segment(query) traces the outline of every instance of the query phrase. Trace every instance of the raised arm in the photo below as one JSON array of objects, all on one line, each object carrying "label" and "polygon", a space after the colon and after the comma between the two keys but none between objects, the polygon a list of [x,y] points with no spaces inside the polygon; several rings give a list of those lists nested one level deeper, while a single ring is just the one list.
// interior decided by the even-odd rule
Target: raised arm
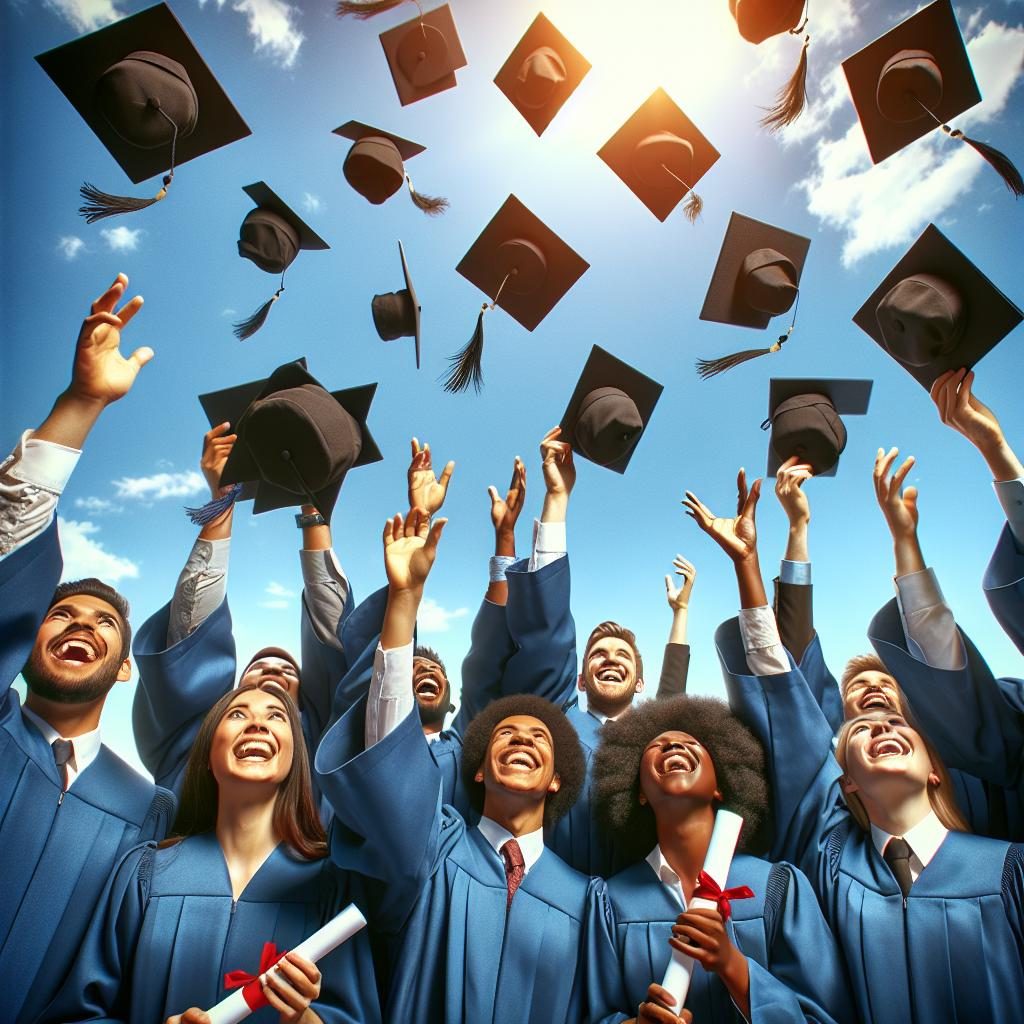
[{"label": "raised arm", "polygon": [[515,527],[526,498],[526,467],[517,455],[514,462],[511,480],[504,499],[493,485],[487,489],[491,504],[491,519],[495,535],[495,550],[489,568],[489,583],[485,596],[488,601],[500,605],[506,605],[508,595],[507,570],[516,560]]},{"label": "raised arm", "polygon": [[811,579],[811,566],[808,545],[808,530],[811,517],[810,505],[803,484],[812,476],[812,466],[799,462],[795,455],[781,465],[776,475],[775,493],[788,521],[787,542],[778,578],[775,582],[775,595],[774,606],[782,643],[799,664],[814,636]]},{"label": "raised arm", "polygon": [[665,649],[656,699],[663,699],[686,692],[690,653],[687,637],[687,624],[690,599],[697,572],[690,562],[677,553],[673,563],[676,575],[682,577],[680,586],[675,586],[671,575],[665,574],[666,599],[672,614],[672,621]]}]

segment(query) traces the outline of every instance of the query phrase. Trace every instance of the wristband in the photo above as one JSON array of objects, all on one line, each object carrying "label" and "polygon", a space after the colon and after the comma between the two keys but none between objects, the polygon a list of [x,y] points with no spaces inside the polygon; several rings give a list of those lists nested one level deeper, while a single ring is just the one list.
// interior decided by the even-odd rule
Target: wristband
[{"label": "wristband", "polygon": [[506,581],[506,570],[518,559],[514,556],[507,556],[495,555],[490,557],[489,562],[489,582],[502,582]]},{"label": "wristband", "polygon": [[324,526],[328,525],[326,519],[318,512],[306,514],[299,513],[295,515],[296,526],[300,529],[313,526]]}]

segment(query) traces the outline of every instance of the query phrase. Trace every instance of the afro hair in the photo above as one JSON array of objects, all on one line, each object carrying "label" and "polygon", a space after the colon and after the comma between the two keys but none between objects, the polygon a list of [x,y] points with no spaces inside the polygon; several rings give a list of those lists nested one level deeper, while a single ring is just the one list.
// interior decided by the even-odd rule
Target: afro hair
[{"label": "afro hair", "polygon": [[121,656],[122,660],[129,658],[132,634],[130,622],[130,609],[128,601],[115,589],[97,578],[92,577],[60,583],[57,587],[50,602],[51,608],[67,598],[76,595],[90,596],[105,602],[115,610],[122,623],[122,645]]},{"label": "afro hair", "polygon": [[551,734],[554,748],[555,771],[561,780],[558,793],[548,795],[545,802],[544,823],[549,826],[566,814],[575,803],[581,791],[585,777],[585,759],[575,729],[558,706],[549,701],[535,695],[513,695],[495,701],[474,717],[464,733],[462,757],[462,777],[474,809],[482,814],[486,787],[474,778],[486,756],[494,730],[503,719],[519,715],[531,716],[543,722]]},{"label": "afro hair", "polygon": [[444,663],[436,650],[426,645],[417,645],[414,650],[414,657],[420,657],[433,662],[439,666],[446,679],[449,677]]},{"label": "afro hair", "polygon": [[745,819],[738,849],[756,854],[765,852],[770,841],[769,790],[763,746],[722,701],[703,697],[681,696],[666,700],[642,702],[602,727],[595,762],[592,790],[595,813],[631,861],[643,859],[658,842],[654,813],[649,806],[640,804],[640,767],[644,749],[657,737],[667,731],[684,731],[698,740],[712,756],[723,806]]}]

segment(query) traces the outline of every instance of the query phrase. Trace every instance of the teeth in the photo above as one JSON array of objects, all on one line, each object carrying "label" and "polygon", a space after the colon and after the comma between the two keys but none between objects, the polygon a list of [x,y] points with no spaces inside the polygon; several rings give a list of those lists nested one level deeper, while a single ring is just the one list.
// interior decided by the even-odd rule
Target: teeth
[{"label": "teeth", "polygon": [[61,644],[57,651],[57,655],[60,659],[79,662],[93,662],[96,657],[96,651],[89,642],[81,639],[72,639]]},{"label": "teeth", "polygon": [[269,744],[263,741],[251,740],[243,743],[236,748],[235,755],[239,760],[253,759],[262,760],[269,760],[273,755],[273,751]]},{"label": "teeth", "polygon": [[689,755],[682,753],[674,753],[665,760],[663,770],[665,772],[678,771],[689,772],[694,770],[695,764],[693,760]]},{"label": "teeth", "polygon": [[873,752],[876,757],[895,755],[902,755],[904,752],[902,745],[896,740],[887,739],[879,741],[875,744]]}]

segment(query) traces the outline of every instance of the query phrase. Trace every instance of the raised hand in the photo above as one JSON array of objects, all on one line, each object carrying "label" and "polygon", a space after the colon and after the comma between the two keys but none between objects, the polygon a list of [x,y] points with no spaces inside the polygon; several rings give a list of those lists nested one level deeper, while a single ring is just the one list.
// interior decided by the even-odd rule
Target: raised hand
[{"label": "raised hand", "polygon": [[748,491],[744,469],[740,469],[737,476],[738,514],[733,518],[717,517],[691,492],[687,491],[683,503],[687,514],[697,522],[698,526],[716,542],[734,562],[739,563],[757,557],[755,511],[761,488],[761,478],[757,479]]},{"label": "raised hand", "polygon": [[420,447],[418,440],[414,437],[411,441],[412,456],[408,472],[408,497],[410,509],[417,508],[424,509],[430,517],[440,510],[446,497],[449,482],[455,467],[454,461],[449,461],[445,466],[439,480],[435,475],[432,463],[429,442]]},{"label": "raised hand", "polygon": [[426,510],[415,508],[410,510],[405,520],[399,513],[384,523],[383,538],[385,568],[391,592],[410,591],[421,591],[436,557],[437,546],[447,519],[438,519],[432,525]]},{"label": "raised hand", "polygon": [[898,448],[892,447],[887,454],[879,447],[875,460],[873,475],[876,496],[894,541],[916,536],[919,516],[917,504],[918,492],[916,487],[910,486],[901,492],[901,488],[906,477],[915,463],[914,456],[909,456],[890,477],[889,473],[899,452]]},{"label": "raised hand", "polygon": [[546,489],[548,494],[562,496],[567,499],[574,486],[576,478],[576,469],[574,464],[572,448],[569,442],[559,440],[562,427],[556,426],[547,432],[541,442],[540,451]]},{"label": "raised hand", "polygon": [[526,468],[521,459],[516,455],[511,480],[505,498],[501,498],[496,487],[492,486],[488,487],[488,492],[491,502],[491,518],[496,534],[511,539],[514,535],[514,528],[525,502],[526,490]]},{"label": "raised hand", "polygon": [[231,423],[225,422],[211,428],[204,436],[203,448],[200,463],[201,470],[210,490],[211,496],[215,499],[230,491],[231,485],[221,486],[220,480],[224,467],[237,439],[237,435],[229,432]]},{"label": "raised hand", "polygon": [[675,587],[671,575],[665,574],[666,595],[669,606],[674,612],[687,610],[689,601],[696,575],[695,567],[680,555],[677,554],[674,560],[675,574],[682,577],[681,586]]},{"label": "raised hand", "polygon": [[792,456],[781,465],[776,473],[775,493],[786,515],[791,527],[808,524],[811,518],[809,502],[802,487],[803,483],[813,475],[812,467],[808,464],[800,462],[798,456]]}]

